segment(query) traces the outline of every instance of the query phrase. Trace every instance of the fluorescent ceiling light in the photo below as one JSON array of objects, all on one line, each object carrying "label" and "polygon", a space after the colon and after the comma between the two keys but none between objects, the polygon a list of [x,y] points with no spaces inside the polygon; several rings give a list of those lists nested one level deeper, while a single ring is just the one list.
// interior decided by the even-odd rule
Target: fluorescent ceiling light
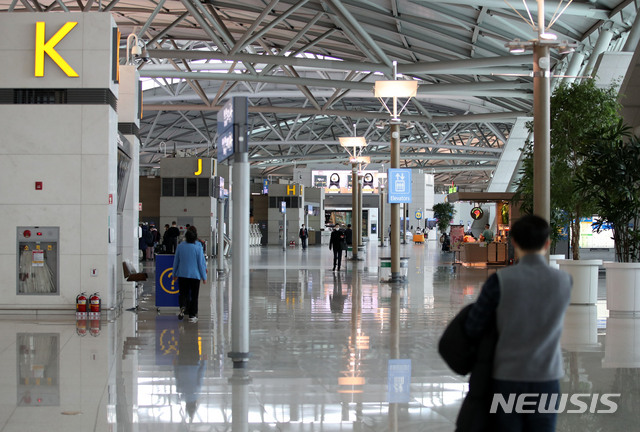
[{"label": "fluorescent ceiling light", "polygon": [[414,80],[392,80],[390,81],[376,81],[374,93],[377,98],[397,97],[398,98],[408,98],[415,97],[417,93],[418,82]]},{"label": "fluorescent ceiling light", "polygon": [[341,146],[346,147],[364,147],[368,144],[367,143],[366,139],[363,137],[339,137],[339,141]]}]

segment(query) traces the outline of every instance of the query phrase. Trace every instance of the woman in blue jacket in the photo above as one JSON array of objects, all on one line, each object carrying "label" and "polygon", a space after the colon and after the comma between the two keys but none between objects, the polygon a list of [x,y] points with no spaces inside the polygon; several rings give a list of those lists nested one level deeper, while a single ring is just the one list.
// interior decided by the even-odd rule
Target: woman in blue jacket
[{"label": "woman in blue jacket", "polygon": [[189,322],[197,322],[199,288],[200,282],[206,283],[207,274],[206,263],[202,246],[196,242],[197,238],[197,233],[192,230],[188,230],[185,234],[185,241],[179,244],[176,250],[173,266],[173,281],[178,280],[179,286],[179,301],[180,311],[177,319],[182,320],[186,312],[189,316]]}]

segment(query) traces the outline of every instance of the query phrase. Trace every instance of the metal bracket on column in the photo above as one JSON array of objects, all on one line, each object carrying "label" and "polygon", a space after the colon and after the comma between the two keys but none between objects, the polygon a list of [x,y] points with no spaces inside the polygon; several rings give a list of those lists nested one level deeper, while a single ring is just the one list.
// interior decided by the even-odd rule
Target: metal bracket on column
[{"label": "metal bracket on column", "polygon": [[245,368],[248,363],[248,361],[251,356],[251,354],[247,352],[248,353],[233,352],[229,352],[228,357],[232,359],[234,368]]}]

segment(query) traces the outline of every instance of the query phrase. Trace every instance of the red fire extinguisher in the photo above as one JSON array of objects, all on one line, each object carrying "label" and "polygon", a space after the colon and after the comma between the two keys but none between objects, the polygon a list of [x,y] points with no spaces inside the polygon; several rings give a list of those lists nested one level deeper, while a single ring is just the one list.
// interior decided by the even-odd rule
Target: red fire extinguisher
[{"label": "red fire extinguisher", "polygon": [[85,292],[79,294],[76,298],[76,312],[86,313],[87,311],[87,297]]},{"label": "red fire extinguisher", "polygon": [[101,311],[101,300],[98,293],[95,293],[91,295],[90,300],[90,310],[88,310],[92,313],[100,313]]}]

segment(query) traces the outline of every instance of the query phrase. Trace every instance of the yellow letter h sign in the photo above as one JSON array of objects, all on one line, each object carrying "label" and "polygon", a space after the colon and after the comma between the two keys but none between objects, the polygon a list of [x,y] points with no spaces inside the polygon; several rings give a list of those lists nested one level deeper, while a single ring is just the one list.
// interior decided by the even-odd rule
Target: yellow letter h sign
[{"label": "yellow letter h sign", "polygon": [[45,39],[45,22],[36,22],[36,29],[35,56],[35,77],[44,77],[44,57],[45,53],[64,71],[67,76],[72,77],[79,77],[75,70],[56,52],[55,47],[77,24],[77,22],[68,22],[46,42]]}]

